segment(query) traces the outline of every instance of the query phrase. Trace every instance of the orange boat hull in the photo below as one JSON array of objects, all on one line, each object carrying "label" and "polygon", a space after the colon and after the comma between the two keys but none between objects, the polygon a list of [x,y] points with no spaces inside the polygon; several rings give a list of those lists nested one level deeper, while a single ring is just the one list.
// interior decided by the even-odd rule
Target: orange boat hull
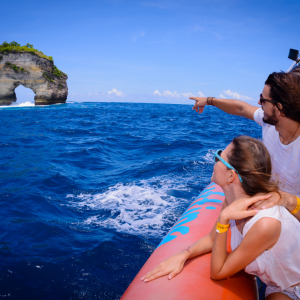
[{"label": "orange boat hull", "polygon": [[171,229],[167,235],[153,253],[122,296],[121,300],[178,300],[186,299],[190,300],[194,299],[213,300],[233,300],[237,299],[250,300],[258,299],[255,278],[242,271],[227,279],[219,281],[215,281],[210,278],[210,262],[211,254],[206,254],[187,261],[183,270],[180,274],[171,280],[168,280],[167,276],[162,277],[147,283],[141,281],[141,277],[150,271],[160,263],[172,255],[186,248],[200,238],[208,234],[216,221],[218,217],[225,197],[221,188],[215,184],[210,184],[197,198],[188,208]]}]

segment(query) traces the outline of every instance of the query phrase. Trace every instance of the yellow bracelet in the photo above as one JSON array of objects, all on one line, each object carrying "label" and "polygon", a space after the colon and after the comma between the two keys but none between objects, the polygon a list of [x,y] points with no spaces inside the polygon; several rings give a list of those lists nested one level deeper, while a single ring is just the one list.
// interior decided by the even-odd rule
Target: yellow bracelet
[{"label": "yellow bracelet", "polygon": [[297,200],[297,204],[295,209],[291,212],[291,214],[295,214],[299,211],[300,207],[300,200],[296,195]]},{"label": "yellow bracelet", "polygon": [[225,225],[223,224],[217,223],[216,232],[221,233],[227,232],[230,226],[230,224]]}]

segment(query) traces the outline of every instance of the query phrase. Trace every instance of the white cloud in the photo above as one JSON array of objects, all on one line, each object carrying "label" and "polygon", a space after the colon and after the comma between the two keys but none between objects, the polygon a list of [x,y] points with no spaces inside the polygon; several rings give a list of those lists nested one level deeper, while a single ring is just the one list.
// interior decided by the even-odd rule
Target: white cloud
[{"label": "white cloud", "polygon": [[183,96],[188,98],[189,97],[196,97],[191,93],[181,93]]},{"label": "white cloud", "polygon": [[116,89],[112,89],[112,90],[107,92],[108,96],[109,95],[120,97],[126,96],[125,94],[120,91],[119,91]]},{"label": "white cloud", "polygon": [[226,91],[224,91],[224,94],[231,97],[235,99],[246,101],[248,100],[249,101],[253,101],[255,100],[250,97],[243,95],[241,95],[235,92],[233,92],[229,90]]},{"label": "white cloud", "polygon": [[181,96],[180,94],[176,92],[177,91],[172,92],[168,90],[166,91],[164,91],[162,95],[168,97],[176,98],[180,98]]},{"label": "white cloud", "polygon": [[[179,93],[176,91],[172,92],[168,90],[167,90],[162,93],[161,93],[157,90],[155,90],[152,94],[156,96],[158,96],[162,97],[162,96],[170,98],[182,98],[195,97],[195,95],[189,92],[185,93]],[[203,93],[198,91],[199,97],[205,97]]]},{"label": "white cloud", "polygon": [[222,94],[221,93],[219,97],[222,99],[227,99],[226,96],[225,96]]},{"label": "white cloud", "polygon": [[161,93],[157,90],[155,90],[152,94],[154,95],[161,96]]}]

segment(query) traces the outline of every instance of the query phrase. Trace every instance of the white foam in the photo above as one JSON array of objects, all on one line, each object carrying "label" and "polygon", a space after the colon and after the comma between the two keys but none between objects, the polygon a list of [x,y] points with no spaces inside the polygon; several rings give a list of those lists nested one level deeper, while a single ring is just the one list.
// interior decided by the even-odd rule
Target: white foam
[{"label": "white foam", "polygon": [[214,163],[214,154],[216,150],[209,149],[207,154],[203,157],[201,158],[203,158],[205,162],[212,163]]},{"label": "white foam", "polygon": [[35,103],[28,101],[26,102],[21,103],[15,102],[17,103],[12,103],[11,105],[7,106],[0,106],[0,108],[4,108],[19,107],[30,107],[35,106]]},{"label": "white foam", "polygon": [[195,186],[199,185],[201,181],[206,180],[206,177],[201,175],[204,164],[213,164],[215,150],[211,149],[205,155],[192,162],[193,166],[198,165],[197,170],[192,166],[194,175],[196,170],[196,176],[191,174],[188,165],[186,171],[180,176],[161,176],[126,184],[119,183],[103,191],[89,190],[76,191],[76,193],[67,195],[67,204],[62,204],[73,208],[83,213],[88,212],[88,217],[78,226],[97,226],[105,228],[115,229],[119,232],[148,236],[163,237],[170,228],[180,216],[183,210],[198,194],[192,195],[191,199],[180,198],[180,191],[188,191],[188,186]]},{"label": "white foam", "polygon": [[170,195],[170,191],[181,190],[188,190],[180,178],[175,179],[164,176],[129,184],[118,183],[102,193],[85,193],[84,191],[76,195],[73,194],[67,195],[68,201],[68,205],[82,211],[89,210],[89,216],[91,210],[96,210],[95,215],[88,217],[83,223],[83,225],[92,226],[100,226],[106,228],[111,228],[123,233],[127,233],[150,236],[159,236],[164,235],[169,228],[170,224],[174,223],[180,215],[179,211],[183,201],[188,201]]},{"label": "white foam", "polygon": [[[11,104],[12,105],[6,106],[0,106],[0,108],[10,108],[15,107],[13,108],[18,107],[32,107],[36,106],[35,103],[28,101],[26,102],[20,103],[16,102]],[[66,103],[56,103],[54,104],[50,104],[53,105],[61,105]],[[39,105],[38,107],[51,106],[49,105]]]}]

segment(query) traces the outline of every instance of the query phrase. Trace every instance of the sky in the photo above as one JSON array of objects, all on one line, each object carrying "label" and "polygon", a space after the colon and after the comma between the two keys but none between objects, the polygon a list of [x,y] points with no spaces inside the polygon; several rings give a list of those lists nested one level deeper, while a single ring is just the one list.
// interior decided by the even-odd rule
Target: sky
[{"label": "sky", "polygon": [[[29,43],[49,56],[53,56],[55,65],[68,75],[69,101],[84,102],[132,102],[193,104],[188,96],[213,96],[218,98],[239,99],[255,105],[263,88],[267,76],[274,71],[286,71],[293,62],[287,58],[290,48],[300,50],[300,0],[251,1],[237,0],[179,0],[165,1],[143,0],[139,1],[123,0],[102,0],[92,1],[86,0],[22,1],[18,0],[1,2],[0,35],[0,43],[15,41],[23,45]],[[16,90],[18,102],[33,101],[33,91],[19,86]]]}]

